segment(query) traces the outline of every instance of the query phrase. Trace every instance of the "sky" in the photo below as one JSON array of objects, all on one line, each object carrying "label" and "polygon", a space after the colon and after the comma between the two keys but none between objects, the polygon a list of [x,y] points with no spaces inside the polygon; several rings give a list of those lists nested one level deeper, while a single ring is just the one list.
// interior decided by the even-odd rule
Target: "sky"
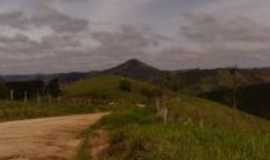
[{"label": "sky", "polygon": [[243,67],[261,67],[270,66],[270,0],[264,0],[138,0],[0,0],[0,74],[52,73],[82,71],[100,70],[111,67],[130,59],[136,58],[159,68],[169,70],[192,68],[209,68],[238,66]]}]

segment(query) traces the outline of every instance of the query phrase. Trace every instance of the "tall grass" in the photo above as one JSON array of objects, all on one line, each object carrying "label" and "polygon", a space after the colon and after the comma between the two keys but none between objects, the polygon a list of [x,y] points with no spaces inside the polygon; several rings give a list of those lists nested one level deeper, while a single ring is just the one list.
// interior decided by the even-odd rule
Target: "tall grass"
[{"label": "tall grass", "polygon": [[204,126],[212,128],[219,128],[223,129],[250,132],[259,132],[257,133],[266,132],[270,132],[270,122],[264,119],[250,115],[235,109],[231,109],[230,107],[214,102],[207,100],[194,97],[183,96],[177,97],[170,100],[167,105],[169,109],[169,122],[176,122],[183,123],[187,122],[192,123],[199,126]]},{"label": "tall grass", "polygon": [[128,125],[118,130],[113,130],[111,134],[111,142],[112,146],[107,157],[103,157],[104,159],[132,160],[177,160],[181,159],[186,160],[240,160],[238,159],[247,160],[267,160],[270,156],[270,135],[259,137],[255,135],[236,132],[232,132],[228,130],[224,130],[209,128],[199,128],[194,126],[153,124],[149,125],[133,125]]},{"label": "tall grass", "polygon": [[[171,107],[180,107],[174,112],[183,112],[177,115],[190,119],[189,123],[177,120],[176,115],[174,115],[176,119],[171,119],[166,125],[162,123],[150,109],[134,109],[127,111],[118,112],[108,116],[101,121],[99,125],[107,130],[110,134],[110,142],[111,146],[107,153],[103,155],[100,159],[109,160],[191,160],[268,160],[270,156],[270,133],[264,130],[269,127],[269,122],[250,116],[240,112],[224,108],[218,104],[198,99],[184,99],[185,103],[190,100],[189,108],[182,107],[177,105]],[[233,121],[229,120],[231,115],[235,116],[235,121],[239,121],[234,127],[228,125],[234,125]],[[201,109],[191,105],[195,103],[201,104]],[[205,118],[205,126],[198,123]],[[199,110],[206,108],[206,113]],[[256,123],[260,127],[255,127]],[[248,126],[247,123],[253,123]],[[226,123],[224,127],[222,123]],[[245,127],[249,129],[244,130]]]},{"label": "tall grass", "polygon": [[39,103],[41,104],[36,103],[28,102],[30,103],[16,102],[4,101],[0,101],[0,121],[20,120],[25,119],[34,118],[47,117],[56,116],[69,115],[85,113],[90,113],[99,111],[106,110],[106,107],[101,105],[100,106],[96,105],[83,105],[67,104],[47,103]]}]

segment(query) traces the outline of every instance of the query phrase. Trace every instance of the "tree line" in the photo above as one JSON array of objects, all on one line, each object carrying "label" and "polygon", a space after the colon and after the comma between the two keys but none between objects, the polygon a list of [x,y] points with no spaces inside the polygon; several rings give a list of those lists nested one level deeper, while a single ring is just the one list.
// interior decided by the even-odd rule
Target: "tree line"
[{"label": "tree line", "polygon": [[48,82],[47,83],[41,80],[24,81],[12,82],[0,83],[0,98],[3,99],[19,100],[28,99],[33,99],[46,96],[55,97],[57,97],[61,95],[61,91],[60,84],[58,79],[53,79]]}]

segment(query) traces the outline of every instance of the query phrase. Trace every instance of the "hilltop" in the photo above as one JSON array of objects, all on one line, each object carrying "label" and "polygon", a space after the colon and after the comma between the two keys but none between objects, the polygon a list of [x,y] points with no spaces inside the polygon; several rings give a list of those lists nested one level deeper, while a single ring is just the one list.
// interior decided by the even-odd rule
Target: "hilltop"
[{"label": "hilltop", "polygon": [[91,78],[85,79],[78,81],[66,86],[63,91],[63,95],[67,97],[83,97],[92,99],[109,101],[122,100],[126,102],[130,101],[140,103],[146,102],[148,98],[152,96],[152,94],[157,94],[161,90],[156,86],[149,83],[131,79],[120,76],[112,75],[101,75]]},{"label": "hilltop", "polygon": [[131,59],[124,63],[107,70],[101,72],[100,74],[105,74],[118,75],[131,78],[143,80],[152,81],[158,81],[164,72],[154,67],[136,59]]}]

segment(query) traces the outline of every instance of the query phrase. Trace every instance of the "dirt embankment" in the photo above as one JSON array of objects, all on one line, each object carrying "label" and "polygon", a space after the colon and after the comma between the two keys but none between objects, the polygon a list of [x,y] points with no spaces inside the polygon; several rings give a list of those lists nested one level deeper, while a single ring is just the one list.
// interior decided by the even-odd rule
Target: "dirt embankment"
[{"label": "dirt embankment", "polygon": [[4,123],[0,123],[0,160],[68,160],[72,158],[76,152],[80,144],[81,140],[78,135],[85,129],[90,125],[96,122],[106,114],[104,113],[99,113],[97,114],[92,114],[71,116],[52,118],[37,119],[31,120],[8,122]]}]

